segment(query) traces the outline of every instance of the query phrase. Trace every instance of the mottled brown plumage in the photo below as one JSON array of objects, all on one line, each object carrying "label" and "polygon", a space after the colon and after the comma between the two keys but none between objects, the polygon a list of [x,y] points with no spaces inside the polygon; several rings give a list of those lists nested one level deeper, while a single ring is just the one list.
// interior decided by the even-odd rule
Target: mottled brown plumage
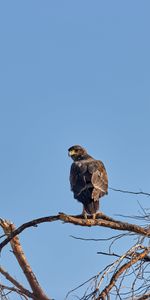
[{"label": "mottled brown plumage", "polygon": [[94,214],[98,211],[99,207],[99,199],[103,196],[108,193],[108,179],[106,171],[104,165],[101,161],[95,159],[89,155],[85,149],[78,145],[75,145],[68,149],[69,156],[74,160],[73,164],[71,165],[70,176],[70,181],[71,189],[74,194],[74,198],[83,204],[84,212],[90,214]]}]

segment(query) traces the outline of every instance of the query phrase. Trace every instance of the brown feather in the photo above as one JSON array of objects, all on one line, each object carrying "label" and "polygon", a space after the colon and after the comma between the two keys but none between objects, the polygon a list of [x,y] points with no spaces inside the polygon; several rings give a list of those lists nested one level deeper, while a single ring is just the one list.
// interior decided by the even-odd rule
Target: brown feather
[{"label": "brown feather", "polygon": [[74,162],[71,167],[70,174],[70,180],[71,190],[73,191],[75,199],[82,203],[87,213],[92,214],[96,213],[99,208],[99,199],[103,196],[108,193],[108,179],[106,171],[104,164],[100,161],[94,159],[94,158],[87,154],[86,150],[80,146],[72,146],[69,150],[72,155]]}]

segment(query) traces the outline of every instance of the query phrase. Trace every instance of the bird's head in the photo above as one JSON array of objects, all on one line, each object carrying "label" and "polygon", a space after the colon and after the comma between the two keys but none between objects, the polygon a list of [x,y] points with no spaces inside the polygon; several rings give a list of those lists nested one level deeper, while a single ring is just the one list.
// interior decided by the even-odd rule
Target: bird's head
[{"label": "bird's head", "polygon": [[78,145],[75,145],[71,147],[68,149],[68,155],[75,161],[81,160],[86,158],[87,156],[88,155],[86,150],[82,147]]}]

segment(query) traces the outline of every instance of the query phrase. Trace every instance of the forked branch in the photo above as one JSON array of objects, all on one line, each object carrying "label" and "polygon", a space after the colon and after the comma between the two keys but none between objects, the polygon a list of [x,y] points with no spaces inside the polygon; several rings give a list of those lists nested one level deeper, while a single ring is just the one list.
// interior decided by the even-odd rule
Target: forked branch
[{"label": "forked branch", "polygon": [[[139,253],[137,253],[132,257],[130,261],[122,265],[113,275],[108,285],[107,285],[96,299],[97,300],[105,300],[112,288],[115,286],[116,282],[121,275],[133,265],[139,261],[143,260],[148,254],[149,253],[149,249],[147,247],[143,252]],[[143,297],[142,299],[144,299]]]},{"label": "forked branch", "polygon": [[[126,231],[131,233],[140,235],[144,237],[150,237],[150,227],[143,227],[133,224],[125,222],[120,221],[110,217],[101,212],[97,214],[95,220],[90,215],[86,219],[81,215],[68,215],[63,213],[59,213],[58,215],[44,217],[32,220],[28,222],[23,224],[16,229],[14,224],[6,220],[0,219],[0,225],[3,229],[6,236],[7,236],[0,244],[0,251],[10,242],[13,252],[20,266],[24,273],[29,284],[31,288],[32,292],[28,291],[21,285],[17,281],[13,283],[13,278],[8,274],[3,274],[2,269],[0,271],[10,282],[14,284],[14,292],[16,286],[16,291],[23,292],[25,296],[31,298],[35,300],[50,300],[45,294],[39,284],[37,279],[30,266],[27,260],[20,244],[18,235],[26,229],[30,227],[37,227],[39,224],[47,222],[61,221],[64,223],[69,223],[80,226],[89,226],[87,227],[96,226],[105,227],[110,228],[115,230]],[[149,249],[145,249],[142,253],[135,253],[133,257],[129,257],[129,261],[121,266],[113,275],[109,283],[103,290],[95,299],[99,300],[102,299],[106,299],[106,297],[114,286],[116,282],[120,276],[134,264],[139,261],[143,260],[147,261]]]},{"label": "forked branch", "polygon": [[[36,297],[34,297],[33,293],[32,293],[28,290],[14,278],[1,266],[0,267],[0,273],[10,282],[16,287],[16,290],[13,286],[13,290],[12,289],[12,287],[9,289],[13,291],[15,291],[19,292],[19,293],[27,296],[28,297],[36,300]],[[3,287],[1,283],[0,286],[2,289],[6,289],[6,288],[4,285]]]},{"label": "forked branch", "polygon": [[[41,300],[51,300],[45,294],[40,285],[28,262],[26,258],[19,240],[19,238],[18,236],[14,236],[10,241],[11,246],[14,254],[26,278],[32,290],[33,294],[32,296],[32,293],[28,294],[28,297],[32,297],[32,299]],[[16,229],[14,224],[8,221],[2,221],[1,219],[1,226],[3,229],[5,234],[9,236],[16,230],[14,229]],[[12,278],[9,278],[11,277],[7,275],[7,279],[12,282]],[[20,287],[18,286],[17,286],[20,290],[21,285],[19,283]],[[18,285],[14,282],[13,281],[14,285]],[[26,292],[25,295],[27,294]]]}]

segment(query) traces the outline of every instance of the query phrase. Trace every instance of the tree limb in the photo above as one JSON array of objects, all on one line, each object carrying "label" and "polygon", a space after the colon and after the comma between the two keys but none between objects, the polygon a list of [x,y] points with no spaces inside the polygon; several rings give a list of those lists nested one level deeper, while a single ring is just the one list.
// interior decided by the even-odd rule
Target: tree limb
[{"label": "tree limb", "polygon": [[14,292],[22,296],[24,296],[25,299],[27,299],[27,297],[34,299],[36,298],[30,297],[30,296],[25,294],[25,293],[18,289],[12,286],[12,287],[7,286],[2,284],[0,284],[0,287],[1,291],[8,290],[10,292]]},{"label": "tree limb", "polygon": [[128,269],[134,264],[138,262],[139,260],[143,260],[148,254],[149,253],[149,249],[147,248],[141,253],[137,253],[131,260],[120,267],[113,275],[108,285],[107,285],[96,299],[97,300],[105,300],[111,289],[115,286],[116,282],[123,272],[124,272]]},{"label": "tree limb", "polygon": [[[20,293],[21,293],[29,297],[30,298],[37,300],[36,299],[38,298],[34,297],[33,293],[32,293],[26,289],[15,279],[5,270],[4,271],[4,267],[3,269],[1,265],[0,267],[0,273],[9,281],[15,286],[17,287],[17,292],[19,289]],[[1,284],[0,286],[2,286]]]},{"label": "tree limb", "polygon": [[[150,229],[146,228],[133,224],[116,220],[116,219],[111,218],[102,213],[98,213],[96,219],[94,219],[90,216],[86,219],[81,215],[74,215],[76,216],[68,215],[63,213],[59,213],[58,215],[53,216],[49,216],[36,219],[33,220],[23,224],[19,227],[8,234],[6,239],[2,242],[0,244],[0,252],[4,246],[8,244],[11,240],[12,239],[26,229],[26,228],[38,226],[36,225],[47,222],[62,221],[65,223],[70,223],[75,225],[92,227],[90,226],[100,226],[114,229],[115,230],[129,231],[138,234],[148,237],[150,237]],[[4,220],[0,219],[0,227],[4,221]]]},{"label": "tree limb", "polygon": [[[19,238],[18,236],[14,236],[10,241],[11,246],[14,254],[30,286],[36,299],[39,300],[51,300],[45,294],[40,285],[27,260],[24,253],[20,243]],[[1,225],[6,235],[8,235],[8,236],[16,229],[14,224],[10,222],[5,220],[6,221],[1,221]]]}]

